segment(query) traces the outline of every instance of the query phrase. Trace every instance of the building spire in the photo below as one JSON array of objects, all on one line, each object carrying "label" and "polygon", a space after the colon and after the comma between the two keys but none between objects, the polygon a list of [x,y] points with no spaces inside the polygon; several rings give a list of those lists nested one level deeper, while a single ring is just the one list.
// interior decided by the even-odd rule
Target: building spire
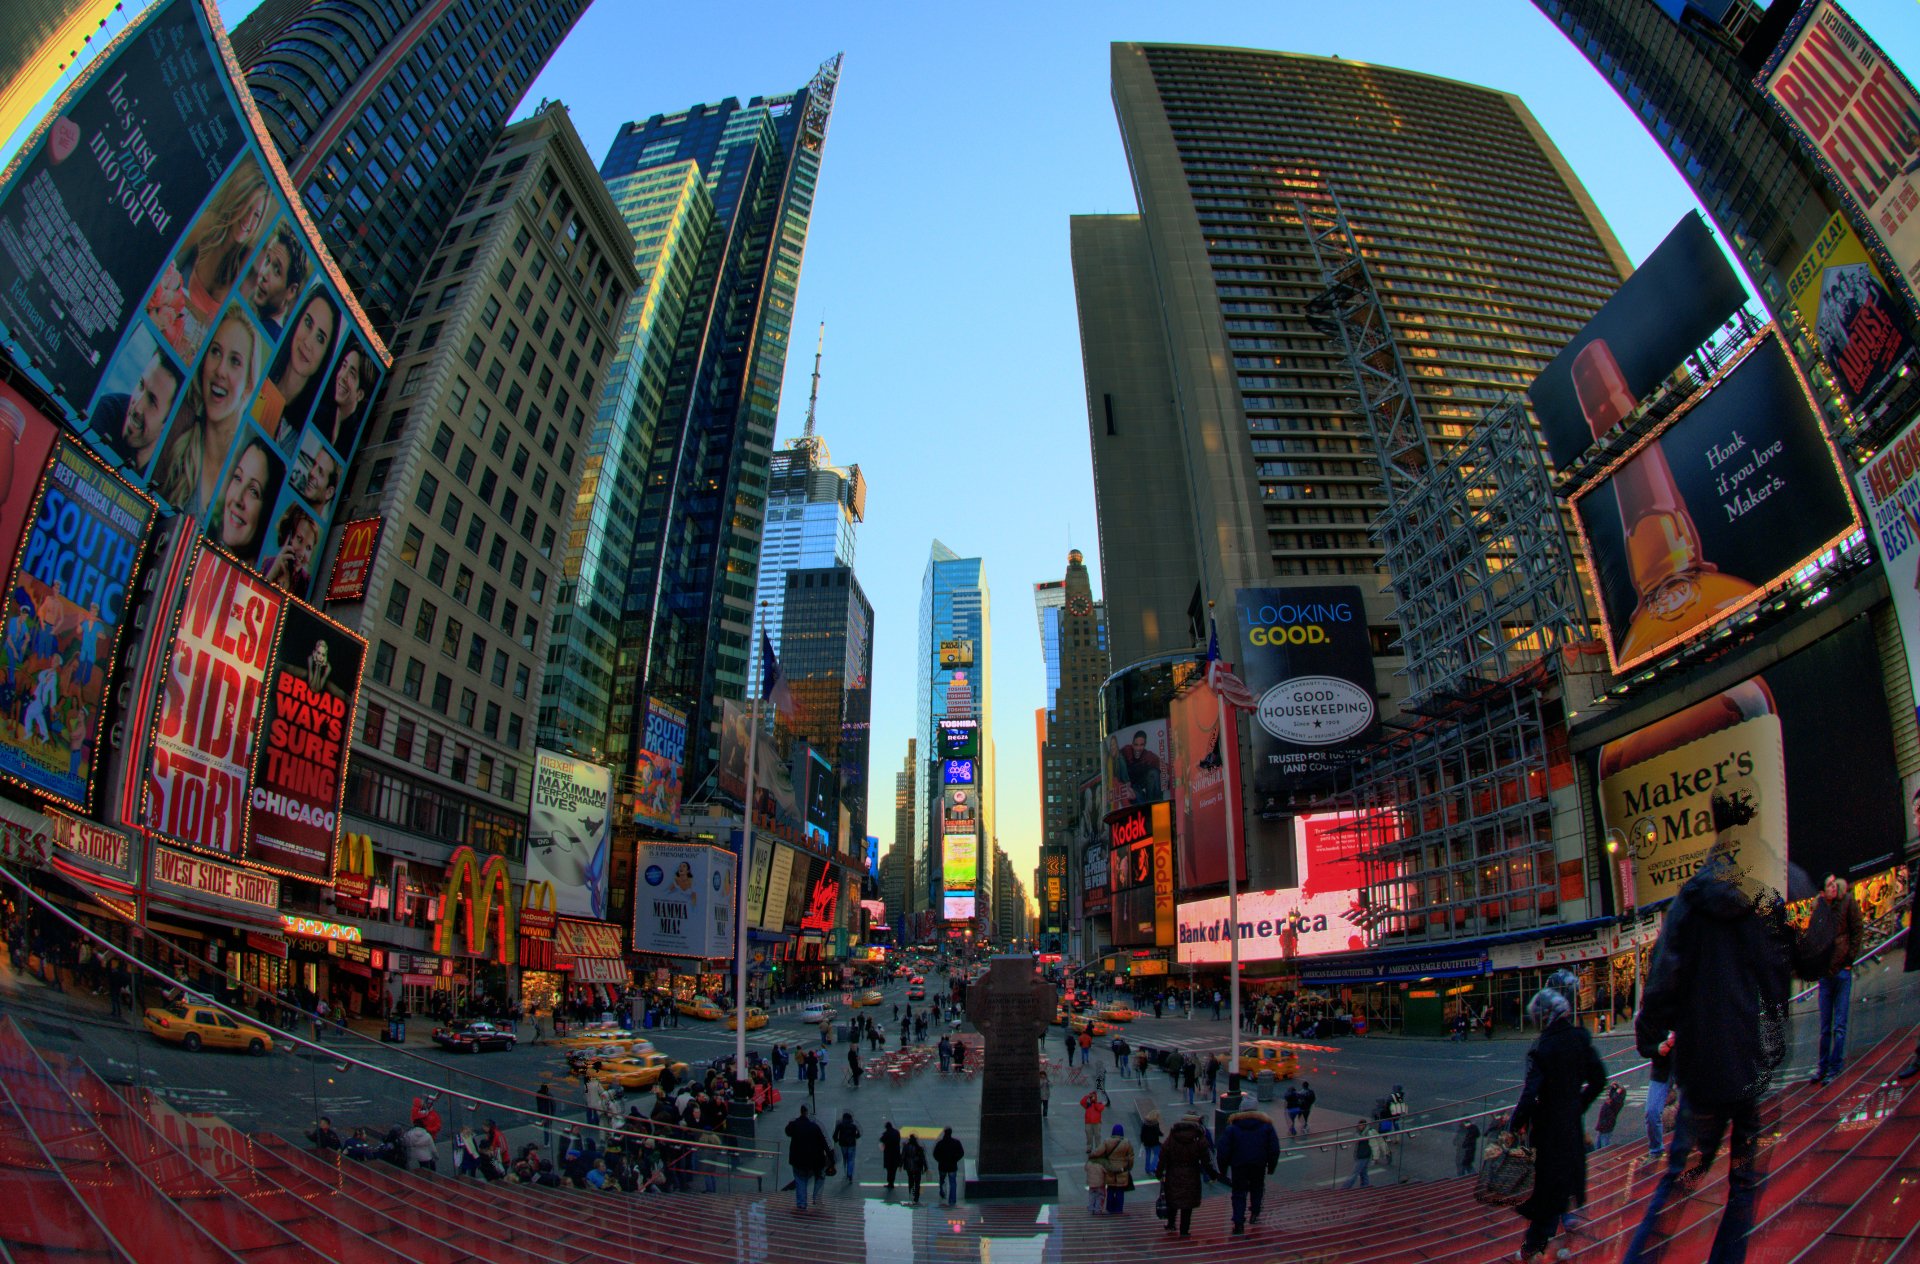
[{"label": "building spire", "polygon": [[821,363],[824,345],[825,323],[822,319],[819,328],[809,399],[803,431],[803,439],[811,441],[815,433],[816,410]]}]

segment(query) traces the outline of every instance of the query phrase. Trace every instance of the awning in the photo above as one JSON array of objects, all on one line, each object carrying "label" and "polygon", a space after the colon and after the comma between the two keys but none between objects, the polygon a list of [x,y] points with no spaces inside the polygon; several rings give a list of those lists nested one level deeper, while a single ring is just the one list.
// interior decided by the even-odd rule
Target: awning
[{"label": "awning", "polygon": [[619,927],[609,923],[561,918],[556,924],[553,942],[553,960],[556,968],[569,971],[574,982],[624,985],[628,980]]}]

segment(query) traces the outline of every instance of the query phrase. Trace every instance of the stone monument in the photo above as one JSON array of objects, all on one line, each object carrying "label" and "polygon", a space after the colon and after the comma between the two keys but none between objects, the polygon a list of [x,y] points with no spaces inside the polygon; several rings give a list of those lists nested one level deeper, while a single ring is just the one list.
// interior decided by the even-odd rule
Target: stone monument
[{"label": "stone monument", "polygon": [[992,958],[986,975],[968,990],[966,1006],[967,1019],[983,1034],[985,1045],[981,1071],[981,1112],[975,1176],[965,1181],[968,1200],[997,1197],[1056,1198],[1058,1180],[1046,1169],[1041,1113],[1039,1044],[1050,1026],[1057,1003],[1053,987],[1035,973],[1031,955],[1000,955]]}]

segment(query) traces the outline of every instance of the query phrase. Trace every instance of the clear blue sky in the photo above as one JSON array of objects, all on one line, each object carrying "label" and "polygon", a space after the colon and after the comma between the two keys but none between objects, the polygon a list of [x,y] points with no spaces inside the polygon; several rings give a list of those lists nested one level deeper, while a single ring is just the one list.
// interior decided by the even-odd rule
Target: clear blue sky
[{"label": "clear blue sky", "polygon": [[[596,164],[621,122],[702,102],[796,89],[836,50],[846,53],[804,265],[779,438],[797,434],[804,417],[816,324],[829,323],[818,422],[836,461],[860,463],[872,485],[856,568],[877,615],[870,820],[885,849],[893,837],[892,784],[912,728],[918,591],[932,538],[985,561],[992,593],[1000,838],[1029,886],[1039,840],[1034,718],[1044,687],[1031,585],[1062,575],[1069,546],[1098,559],[1085,404],[1068,250],[1068,216],[1136,210],[1109,96],[1109,43],[1130,40],[1255,47],[1343,57],[1434,73],[1518,93],[1558,144],[1636,263],[1695,202],[1647,133],[1573,47],[1525,0],[1222,0],[1202,6],[1097,0],[949,5],[857,3],[687,5],[596,0],[529,93],[522,115],[545,97],[565,100]],[[1848,9],[1910,72],[1920,51],[1920,10],[1912,0],[1849,0]],[[248,0],[224,0],[230,23],[254,7]]]}]

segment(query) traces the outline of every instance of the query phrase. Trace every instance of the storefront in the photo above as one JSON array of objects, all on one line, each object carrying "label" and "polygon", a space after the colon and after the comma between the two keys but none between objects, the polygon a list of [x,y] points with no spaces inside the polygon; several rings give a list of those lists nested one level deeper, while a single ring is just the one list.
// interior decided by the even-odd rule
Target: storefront
[{"label": "storefront", "polygon": [[553,943],[556,969],[566,978],[567,999],[595,1006],[612,1006],[631,985],[619,928],[611,923],[561,917],[557,919]]}]

